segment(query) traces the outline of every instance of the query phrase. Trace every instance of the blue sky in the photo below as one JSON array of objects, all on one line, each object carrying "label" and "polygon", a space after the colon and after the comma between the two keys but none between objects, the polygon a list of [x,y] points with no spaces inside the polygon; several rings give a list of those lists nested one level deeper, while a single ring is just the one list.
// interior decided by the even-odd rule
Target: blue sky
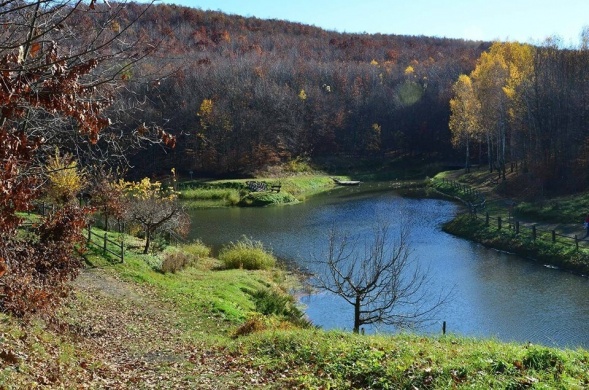
[{"label": "blue sky", "polygon": [[556,35],[561,36],[564,45],[577,45],[579,35],[583,27],[589,25],[589,0],[402,0],[292,0],[288,1],[276,0],[164,0],[165,2],[188,6],[205,10],[219,10],[226,13],[269,19],[278,19],[294,21],[340,32],[361,33],[373,33],[432,36],[478,40],[506,40],[539,43],[549,36]]}]

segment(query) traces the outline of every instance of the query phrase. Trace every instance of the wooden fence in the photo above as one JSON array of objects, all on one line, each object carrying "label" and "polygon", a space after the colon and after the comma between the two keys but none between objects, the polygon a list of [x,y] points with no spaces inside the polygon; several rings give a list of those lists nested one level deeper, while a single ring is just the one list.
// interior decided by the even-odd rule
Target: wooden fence
[{"label": "wooden fence", "polygon": [[484,220],[486,226],[496,225],[498,231],[504,229],[512,230],[517,235],[528,235],[533,241],[540,240],[548,241],[554,244],[559,243],[570,245],[575,245],[575,249],[579,251],[579,242],[589,242],[589,240],[580,238],[576,235],[568,235],[559,233],[553,229],[552,230],[539,228],[536,224],[530,224],[519,221],[512,217],[508,217],[507,220],[499,216],[492,216],[487,212],[483,214],[472,213],[472,217],[479,219]]},{"label": "wooden fence", "polygon": [[467,185],[458,182],[453,180],[442,178],[441,181],[444,184],[446,184],[457,190],[465,195],[472,197],[481,201],[484,201],[485,199],[484,195],[478,190],[474,189]]},{"label": "wooden fence", "polygon": [[[88,226],[87,243],[92,244],[101,249],[102,249],[104,256],[108,253],[120,259],[121,263],[124,262],[124,241],[118,242],[112,240],[108,238],[107,231],[103,235],[92,232],[91,226]],[[109,248],[108,244],[115,247],[119,249],[115,251]]]},{"label": "wooden fence", "polygon": [[[574,245],[576,250],[579,250],[579,243],[584,242],[589,243],[589,239],[580,238],[576,235],[568,235],[559,233],[555,230],[546,229],[532,223],[528,223],[520,221],[514,218],[509,208],[506,213],[507,217],[499,215],[490,215],[489,212],[478,212],[485,208],[486,202],[484,195],[481,192],[466,185],[449,179],[441,179],[442,183],[449,186],[463,196],[458,197],[468,206],[472,217],[484,221],[486,226],[496,226],[498,231],[506,229],[511,230],[517,235],[526,236],[530,237],[533,241],[540,240],[550,242],[554,244],[559,243],[569,245]],[[468,199],[463,198],[464,195],[468,196]],[[452,194],[445,193],[445,195],[451,196]],[[439,188],[437,190],[443,193]]]}]

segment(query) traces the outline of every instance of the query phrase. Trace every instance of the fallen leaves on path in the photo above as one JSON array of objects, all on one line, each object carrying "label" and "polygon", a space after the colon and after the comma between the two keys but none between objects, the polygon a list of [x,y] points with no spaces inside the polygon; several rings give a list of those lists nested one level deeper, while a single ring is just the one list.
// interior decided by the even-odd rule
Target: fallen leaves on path
[{"label": "fallen leaves on path", "polygon": [[[187,336],[186,324],[172,305],[158,298],[156,292],[145,285],[138,285],[122,281],[102,270],[85,270],[75,283],[75,293],[66,305],[59,331],[54,330],[55,337],[62,340],[43,340],[33,333],[25,333],[9,339],[4,333],[0,333],[0,388],[26,388],[39,386],[47,388],[113,389],[238,389],[257,387],[264,382],[263,375],[250,368],[243,372],[239,364],[221,348],[208,345],[203,341]],[[3,376],[17,380],[18,384],[3,383]],[[18,334],[19,330],[14,330],[9,334]],[[22,326],[22,332],[29,326]],[[24,369],[28,372],[17,372]]]}]

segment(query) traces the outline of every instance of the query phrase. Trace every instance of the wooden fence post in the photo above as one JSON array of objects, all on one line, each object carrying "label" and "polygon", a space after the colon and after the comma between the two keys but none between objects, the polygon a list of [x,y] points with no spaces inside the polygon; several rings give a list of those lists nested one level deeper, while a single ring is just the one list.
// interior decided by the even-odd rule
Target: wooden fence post
[{"label": "wooden fence post", "polygon": [[121,263],[124,263],[124,238],[121,242],[120,246],[121,254]]},{"label": "wooden fence post", "polygon": [[501,230],[502,225],[502,221],[500,215],[498,218],[498,230]]},{"label": "wooden fence post", "polygon": [[104,235],[104,239],[103,250],[104,254],[106,254],[107,244],[107,234],[105,231]]},{"label": "wooden fence post", "polygon": [[579,249],[579,243],[577,235],[575,235],[574,238],[576,250],[577,252]]},{"label": "wooden fence post", "polygon": [[533,225],[532,228],[532,233],[533,241],[536,241],[537,236],[536,231],[536,225]]},{"label": "wooden fence post", "polygon": [[515,221],[515,225],[516,235],[519,235],[520,231],[520,226],[519,221]]},{"label": "wooden fence post", "polygon": [[555,243],[556,241],[556,234],[555,230],[552,230],[552,242]]}]

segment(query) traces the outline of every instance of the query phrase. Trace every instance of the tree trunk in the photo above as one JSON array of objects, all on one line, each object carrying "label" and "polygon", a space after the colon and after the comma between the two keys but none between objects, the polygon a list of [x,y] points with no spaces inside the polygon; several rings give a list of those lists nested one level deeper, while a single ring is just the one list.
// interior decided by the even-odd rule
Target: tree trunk
[{"label": "tree trunk", "polygon": [[360,312],[361,302],[360,295],[356,295],[356,298],[354,306],[354,327],[353,332],[355,333],[359,333],[360,323]]},{"label": "tree trunk", "polygon": [[146,241],[144,249],[143,254],[147,254],[149,249],[151,238],[151,233],[150,229],[146,229],[145,234],[146,232]]},{"label": "tree trunk", "polygon": [[470,166],[469,162],[470,158],[470,138],[467,134],[466,143],[466,152],[465,171],[466,173],[470,173]]},{"label": "tree trunk", "polygon": [[492,173],[493,171],[493,158],[492,151],[491,138],[489,133],[487,130],[487,152],[489,169],[489,173]]}]

